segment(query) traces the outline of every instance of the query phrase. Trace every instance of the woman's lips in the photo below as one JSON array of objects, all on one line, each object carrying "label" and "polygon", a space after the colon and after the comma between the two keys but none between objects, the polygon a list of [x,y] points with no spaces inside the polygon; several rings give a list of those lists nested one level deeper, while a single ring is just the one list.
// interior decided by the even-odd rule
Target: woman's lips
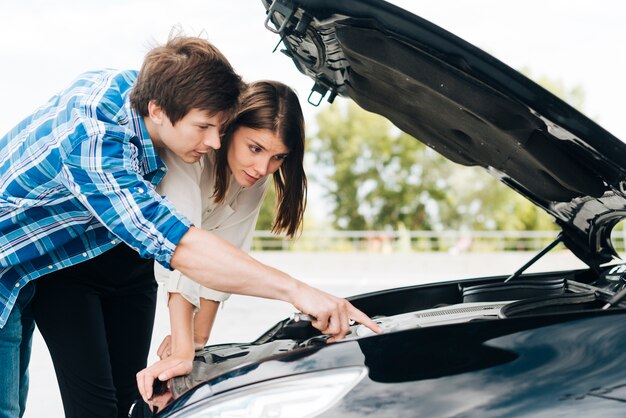
[{"label": "woman's lips", "polygon": [[246,172],[244,170],[244,174],[249,181],[253,183],[254,183],[260,179],[260,176],[259,178],[252,176]]}]

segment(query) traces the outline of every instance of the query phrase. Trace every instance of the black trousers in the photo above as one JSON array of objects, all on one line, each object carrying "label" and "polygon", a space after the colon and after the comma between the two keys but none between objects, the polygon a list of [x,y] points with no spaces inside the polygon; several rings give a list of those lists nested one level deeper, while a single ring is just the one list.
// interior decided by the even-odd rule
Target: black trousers
[{"label": "black trousers", "polygon": [[52,273],[37,280],[37,287],[32,305],[36,323],[49,349],[56,373],[66,417],[126,417],[131,403],[139,396],[135,376],[137,372],[145,368],[151,340],[156,303],[157,286],[153,272],[153,261],[140,258],[138,254],[124,244],[121,244],[91,260]]}]

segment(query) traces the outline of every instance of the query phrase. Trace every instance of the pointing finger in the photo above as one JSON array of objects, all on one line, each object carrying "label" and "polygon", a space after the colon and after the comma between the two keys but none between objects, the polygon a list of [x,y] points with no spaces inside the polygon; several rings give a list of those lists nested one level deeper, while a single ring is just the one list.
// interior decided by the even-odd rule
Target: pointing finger
[{"label": "pointing finger", "polygon": [[362,312],[354,307],[352,306],[349,314],[350,318],[359,323],[365,326],[374,332],[379,333],[383,332],[383,328],[381,327],[375,322]]}]

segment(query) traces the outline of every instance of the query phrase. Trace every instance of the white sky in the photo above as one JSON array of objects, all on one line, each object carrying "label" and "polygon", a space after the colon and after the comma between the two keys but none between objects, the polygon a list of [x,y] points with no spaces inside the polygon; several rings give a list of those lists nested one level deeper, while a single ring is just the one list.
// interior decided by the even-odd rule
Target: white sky
[{"label": "white sky", "polygon": [[[138,68],[147,50],[153,45],[165,41],[172,26],[180,25],[187,34],[192,35],[205,31],[212,42],[220,48],[246,81],[263,78],[278,79],[296,88],[302,101],[306,101],[312,82],[300,74],[286,57],[279,53],[271,54],[279,38],[263,28],[264,10],[259,0],[1,0],[0,8],[0,135],[4,133],[82,71],[104,67]],[[626,141],[626,117],[622,103],[626,95],[626,50],[626,3],[610,0],[583,1],[571,0],[527,0],[520,2],[481,0],[466,1],[438,0],[434,1],[396,0],[395,2],[485,50],[514,68],[528,67],[535,76],[544,75],[564,82],[567,88],[580,84],[586,93],[585,112],[619,138]],[[316,109],[304,104],[307,119],[311,120]]]}]

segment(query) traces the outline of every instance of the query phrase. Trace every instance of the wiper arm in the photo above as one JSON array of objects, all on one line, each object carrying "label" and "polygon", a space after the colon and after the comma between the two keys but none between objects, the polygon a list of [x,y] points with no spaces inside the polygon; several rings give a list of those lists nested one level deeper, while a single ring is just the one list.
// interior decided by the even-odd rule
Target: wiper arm
[{"label": "wiper arm", "polygon": [[513,279],[518,277],[528,268],[541,258],[552,249],[557,245],[562,242],[563,238],[563,233],[561,232],[554,241],[547,246],[513,274],[507,278],[504,282],[507,282]]}]

